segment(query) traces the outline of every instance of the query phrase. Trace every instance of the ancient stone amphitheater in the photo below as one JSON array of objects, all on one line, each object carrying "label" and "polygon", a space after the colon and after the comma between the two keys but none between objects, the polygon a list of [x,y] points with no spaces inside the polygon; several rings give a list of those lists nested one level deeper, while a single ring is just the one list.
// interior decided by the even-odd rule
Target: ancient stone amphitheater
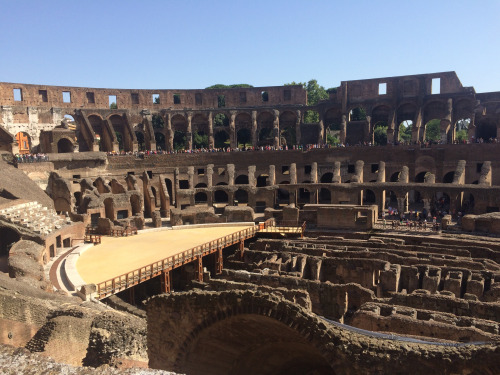
[{"label": "ancient stone amphitheater", "polygon": [[[306,91],[300,86],[197,90],[117,90],[0,83],[0,372],[10,374],[94,373],[101,374],[500,374],[500,175],[500,92],[476,93],[473,87],[463,87],[454,72],[439,73],[342,82],[327,100],[308,106]],[[439,136],[436,142],[426,142],[431,124],[437,124]],[[317,123],[304,123],[306,111],[317,111]],[[384,127],[384,146],[375,141],[376,128]],[[337,137],[340,146],[326,145],[330,138]],[[405,142],[402,133],[412,134]]]}]

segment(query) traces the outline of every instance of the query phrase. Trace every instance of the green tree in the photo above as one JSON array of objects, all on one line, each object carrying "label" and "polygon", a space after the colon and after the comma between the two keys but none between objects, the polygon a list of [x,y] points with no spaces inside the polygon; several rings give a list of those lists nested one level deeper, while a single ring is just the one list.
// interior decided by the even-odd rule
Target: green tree
[{"label": "green tree", "polygon": [[152,125],[154,129],[163,129],[165,124],[163,119],[162,116],[155,114],[152,117]]},{"label": "green tree", "polygon": [[202,132],[195,132],[193,135],[193,144],[195,147],[196,148],[208,148],[208,135],[207,135]]},{"label": "green tree", "polygon": [[[292,85],[302,85],[307,93],[307,105],[313,106],[317,104],[321,100],[329,99],[329,95],[327,91],[323,86],[319,85],[316,79],[312,79],[305,83],[301,82],[297,83],[293,81],[291,83],[285,84],[285,86]],[[319,116],[318,112],[314,111],[306,111],[304,115],[304,123],[315,123],[319,122]]]},{"label": "green tree", "polygon": [[350,120],[353,121],[362,121],[366,120],[366,112],[364,108],[358,107],[359,108],[354,108],[351,112]]},{"label": "green tree", "polygon": [[221,89],[240,88],[250,88],[255,87],[249,84],[233,84],[229,85],[221,84],[216,84],[205,88],[208,89]]},{"label": "green tree", "polygon": [[462,130],[457,131],[455,136],[456,140],[461,141],[467,140],[468,138],[467,130],[464,129]]},{"label": "green tree", "polygon": [[111,108],[109,109],[117,109],[117,104],[114,102],[112,102],[109,107]]},{"label": "green tree", "polygon": [[387,143],[387,131],[388,127],[386,122],[384,122],[380,121],[375,124],[374,133],[374,143],[377,145],[386,145]]},{"label": "green tree", "polygon": [[433,119],[427,123],[425,130],[425,134],[426,140],[432,141],[436,141],[440,140],[440,120],[438,119]]},{"label": "green tree", "polygon": [[399,139],[402,141],[406,142],[410,142],[411,141],[412,133],[412,123],[411,123],[407,121],[403,121],[400,125],[399,130]]},{"label": "green tree", "polygon": [[327,144],[332,145],[332,146],[336,145],[340,143],[340,139],[338,137],[331,134],[327,134]]}]

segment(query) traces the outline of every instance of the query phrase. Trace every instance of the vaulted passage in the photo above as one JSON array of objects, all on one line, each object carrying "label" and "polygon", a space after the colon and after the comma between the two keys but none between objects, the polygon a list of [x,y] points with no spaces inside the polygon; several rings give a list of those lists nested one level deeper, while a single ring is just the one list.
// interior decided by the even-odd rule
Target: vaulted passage
[{"label": "vaulted passage", "polygon": [[319,351],[296,331],[284,324],[274,319],[258,315],[244,314],[231,317],[215,323],[199,333],[186,349],[187,354],[179,365],[181,371],[191,375],[201,374],[206,375],[237,374],[241,375],[250,374],[288,375],[311,374],[335,374]]}]

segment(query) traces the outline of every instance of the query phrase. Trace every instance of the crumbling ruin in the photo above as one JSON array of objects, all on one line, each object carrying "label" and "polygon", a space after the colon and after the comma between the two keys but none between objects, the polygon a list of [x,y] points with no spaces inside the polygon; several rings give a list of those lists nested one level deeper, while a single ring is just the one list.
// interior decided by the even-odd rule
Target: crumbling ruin
[{"label": "crumbling ruin", "polygon": [[[0,83],[0,340],[0,344],[26,348],[30,353],[0,347],[0,359],[10,356],[44,364],[35,352],[87,372],[87,365],[109,374],[139,367],[193,374],[267,373],[354,374],[406,373],[495,374],[500,373],[500,243],[497,236],[500,205],[500,163],[497,136],[500,125],[500,92],[478,93],[471,87],[463,87],[454,72],[343,82],[327,99],[309,107],[304,89],[300,86],[210,90],[113,90]],[[160,231],[180,225],[233,225],[241,222],[256,224],[243,240],[185,260],[167,273],[151,269],[147,280],[127,280],[121,289],[100,295],[95,284],[73,285],[65,273],[88,246],[98,246],[102,236],[141,235],[141,230]],[[432,120],[439,120],[440,142],[425,144],[426,126]],[[383,122],[387,127],[387,145],[373,146],[375,128]],[[399,123],[411,120],[411,142],[400,144]],[[456,134],[466,119],[468,142],[456,143]],[[305,111],[318,111],[319,123],[305,124],[303,120]],[[343,147],[326,146],[327,134],[337,134]],[[208,144],[200,148],[195,143],[195,134],[207,136]],[[117,108],[109,109],[109,96],[115,97]],[[360,109],[367,114],[362,120],[356,117]]]}]

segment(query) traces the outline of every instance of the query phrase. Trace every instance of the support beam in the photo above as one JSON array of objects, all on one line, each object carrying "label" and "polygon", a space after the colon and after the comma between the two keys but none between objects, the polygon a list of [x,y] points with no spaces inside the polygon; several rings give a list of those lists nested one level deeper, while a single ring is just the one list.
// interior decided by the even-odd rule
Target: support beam
[{"label": "support beam", "polygon": [[160,276],[161,284],[161,289],[162,293],[170,293],[171,291],[171,270],[167,271],[163,271]]},{"label": "support beam", "polygon": [[223,265],[223,253],[222,248],[218,248],[216,254],[216,275],[218,275],[222,273]]}]

